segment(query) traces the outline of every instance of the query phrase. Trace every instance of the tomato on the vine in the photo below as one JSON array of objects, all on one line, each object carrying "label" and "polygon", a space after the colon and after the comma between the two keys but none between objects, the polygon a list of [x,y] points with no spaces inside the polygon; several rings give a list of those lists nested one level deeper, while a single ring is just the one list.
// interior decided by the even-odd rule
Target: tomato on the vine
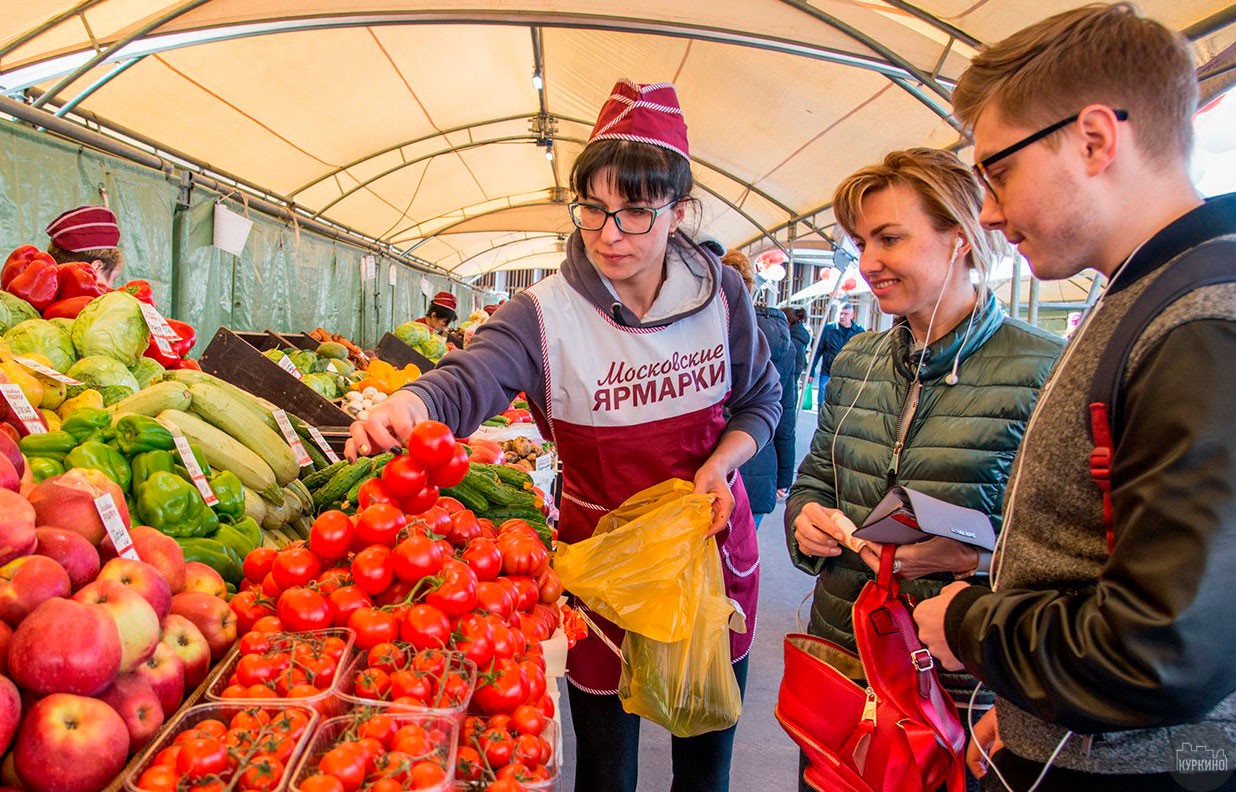
[{"label": "tomato on the vine", "polygon": [[473,695],[473,701],[485,714],[510,713],[527,699],[527,688],[522,669],[511,660],[495,660],[491,670],[482,674],[478,680],[476,689]]},{"label": "tomato on the vine", "polygon": [[303,631],[323,629],[331,626],[333,616],[329,601],[318,592],[300,587],[286,589],[280,596],[277,605],[277,615],[281,622],[292,631]]},{"label": "tomato on the vine", "polygon": [[355,647],[367,650],[379,645],[392,642],[399,637],[400,627],[399,619],[392,613],[370,607],[362,607],[353,612],[346,625],[355,632]]},{"label": "tomato on the vine", "polygon": [[384,489],[394,498],[399,499],[414,497],[424,490],[430,481],[425,465],[409,454],[400,454],[389,461],[382,470],[381,477]]},{"label": "tomato on the vine", "polygon": [[207,776],[220,774],[227,769],[227,752],[225,744],[215,737],[201,737],[187,740],[181,744],[176,759],[176,770],[190,780],[202,779]]},{"label": "tomato on the vine", "polygon": [[432,484],[440,488],[454,487],[462,482],[468,472],[470,465],[469,456],[465,447],[461,445],[456,445],[450,458],[445,463],[429,468],[429,479]]},{"label": "tomato on the vine", "polygon": [[354,543],[354,550],[376,544],[389,547],[393,546],[400,530],[406,525],[405,514],[396,506],[389,503],[375,503],[360,511],[357,516]]},{"label": "tomato on the vine", "polygon": [[449,620],[441,610],[430,605],[418,604],[411,607],[404,616],[400,631],[401,638],[419,650],[446,646],[450,640],[451,628]]},{"label": "tomato on the vine", "polygon": [[439,576],[441,583],[426,596],[425,602],[439,609],[449,617],[457,618],[469,613],[477,606],[477,577],[470,567],[460,561],[448,560],[443,565]]},{"label": "tomato on the vine", "polygon": [[456,441],[454,435],[446,425],[437,421],[422,421],[415,426],[407,441],[407,453],[416,459],[426,468],[434,468],[445,464],[450,461],[455,451]]},{"label": "tomato on the vine", "polygon": [[437,574],[443,567],[444,559],[439,547],[434,541],[421,534],[414,533],[395,547],[392,560],[394,574],[402,581],[414,583],[426,577]]},{"label": "tomato on the vine", "polygon": [[238,633],[243,635],[249,632],[256,621],[264,616],[273,615],[275,611],[269,600],[261,598],[255,591],[238,592],[228,602],[230,608],[236,616]]},{"label": "tomato on the vine", "polygon": [[309,541],[309,547],[320,558],[327,560],[336,560],[345,557],[350,550],[356,529],[351,518],[340,510],[330,510],[319,514],[312,524]]}]

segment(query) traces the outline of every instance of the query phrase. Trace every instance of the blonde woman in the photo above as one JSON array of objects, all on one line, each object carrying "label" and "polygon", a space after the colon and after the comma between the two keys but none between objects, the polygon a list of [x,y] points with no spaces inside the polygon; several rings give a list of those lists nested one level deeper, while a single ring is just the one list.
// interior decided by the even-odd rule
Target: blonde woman
[{"label": "blonde woman", "polygon": [[[837,220],[861,251],[859,269],[883,312],[899,317],[890,331],[858,335],[837,355],[825,393],[816,434],[788,498],[785,526],[792,563],[817,578],[809,631],[854,650],[851,610],[857,596],[878,565],[878,556],[865,549],[861,557],[837,542],[842,518],[859,525],[892,485],[900,485],[986,513],[998,531],[1005,483],[1039,390],[1062,347],[1060,338],[1008,317],[985,287],[986,274],[1004,249],[997,236],[979,226],[982,191],[968,167],[950,153],[929,148],[895,152],[845,179],[833,198]],[[985,561],[971,545],[938,538],[896,549],[895,567],[906,591],[918,600],[931,597],[952,579],[985,579]],[[975,682],[963,674],[941,674],[942,682],[960,705],[968,704]]]}]

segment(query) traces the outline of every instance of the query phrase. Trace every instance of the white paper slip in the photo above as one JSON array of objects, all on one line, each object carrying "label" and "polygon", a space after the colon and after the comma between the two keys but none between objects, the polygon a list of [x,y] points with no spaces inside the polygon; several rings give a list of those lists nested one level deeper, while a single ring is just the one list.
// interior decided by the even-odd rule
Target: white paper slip
[{"label": "white paper slip", "polygon": [[27,369],[53,380],[63,384],[76,386],[82,384],[81,382],[57,371],[37,361],[24,357],[18,356],[14,356],[14,360]]},{"label": "white paper slip", "polygon": [[174,441],[183,465],[189,473],[192,481],[208,506],[214,506],[219,503],[218,499],[212,491],[187,439],[182,435],[174,435]]},{"label": "white paper slip", "polygon": [[154,306],[143,302],[139,302],[140,308],[145,319],[150,333],[153,337],[173,340],[180,340],[180,336],[174,331]]},{"label": "white paper slip", "polygon": [[119,514],[117,507],[110,493],[105,492],[94,499],[95,508],[118,554],[122,557],[140,561],[137,551],[134,547],[128,530]]},{"label": "white paper slip", "polygon": [[299,466],[304,467],[312,464],[312,460],[294,429],[287,414],[284,410],[280,409],[272,412],[276,422],[293,452]]},{"label": "white paper slip", "polygon": [[315,443],[322,451],[331,464],[341,461],[317,427],[310,426],[308,431]]},{"label": "white paper slip", "polygon": [[304,377],[299,370],[286,354],[282,354],[277,363],[278,366],[299,380],[300,380]]},{"label": "white paper slip", "polygon": [[0,393],[18,418],[26,428],[29,434],[42,434],[48,432],[40,416],[17,384],[9,383],[0,384]]}]

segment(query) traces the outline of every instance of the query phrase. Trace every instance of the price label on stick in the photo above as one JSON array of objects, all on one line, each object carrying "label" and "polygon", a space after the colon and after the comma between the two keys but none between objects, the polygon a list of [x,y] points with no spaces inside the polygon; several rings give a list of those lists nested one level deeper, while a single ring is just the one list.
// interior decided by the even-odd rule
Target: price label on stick
[{"label": "price label on stick", "polygon": [[128,530],[110,493],[104,493],[94,498],[95,508],[118,554],[122,557],[136,560],[140,560],[137,552],[134,547]]},{"label": "price label on stick", "polygon": [[175,445],[184,466],[189,473],[192,481],[208,506],[214,506],[219,503],[218,499],[212,491],[187,439],[182,435],[174,435]]},{"label": "price label on stick", "polygon": [[180,340],[180,336],[174,331],[154,306],[143,302],[140,307],[151,335],[157,338],[164,338],[172,341]]},{"label": "price label on stick", "polygon": [[303,377],[303,376],[299,370],[286,354],[283,354],[278,361],[277,365],[281,368],[286,371],[300,381]]},{"label": "price label on stick", "polygon": [[9,383],[0,384],[0,393],[16,416],[22,423],[30,434],[42,434],[48,432],[40,416],[17,384]]},{"label": "price label on stick", "polygon": [[315,443],[322,451],[328,460],[332,464],[340,461],[337,455],[321,433],[316,427],[310,426],[308,431]]},{"label": "price label on stick", "polygon": [[281,409],[271,411],[276,422],[293,452],[299,466],[304,467],[312,464],[312,460],[294,429],[286,412]]},{"label": "price label on stick", "polygon": [[37,361],[24,357],[18,356],[14,356],[14,360],[27,369],[48,378],[66,385],[76,386],[83,384],[79,381],[61,373]]}]

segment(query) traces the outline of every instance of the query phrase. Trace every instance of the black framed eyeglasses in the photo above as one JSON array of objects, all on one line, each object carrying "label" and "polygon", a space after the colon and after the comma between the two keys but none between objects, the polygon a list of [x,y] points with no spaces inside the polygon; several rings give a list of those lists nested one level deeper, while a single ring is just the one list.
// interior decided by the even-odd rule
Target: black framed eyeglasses
[{"label": "black framed eyeglasses", "polygon": [[596,231],[602,229],[609,218],[613,217],[618,230],[625,234],[638,235],[649,233],[660,215],[678,203],[680,199],[676,198],[659,208],[642,207],[630,207],[609,211],[601,206],[584,202],[572,202],[568,206],[573,224],[582,230]]},{"label": "black framed eyeglasses", "polygon": [[[989,173],[990,168],[998,162],[1045,138],[1059,130],[1064,128],[1078,120],[1080,113],[1076,113],[1062,120],[1048,126],[977,162],[972,168],[975,175],[991,197],[998,203],[999,199],[996,191],[990,180]],[[1123,122],[1128,120],[1128,110],[1117,109],[1113,112],[1118,121]]]}]

